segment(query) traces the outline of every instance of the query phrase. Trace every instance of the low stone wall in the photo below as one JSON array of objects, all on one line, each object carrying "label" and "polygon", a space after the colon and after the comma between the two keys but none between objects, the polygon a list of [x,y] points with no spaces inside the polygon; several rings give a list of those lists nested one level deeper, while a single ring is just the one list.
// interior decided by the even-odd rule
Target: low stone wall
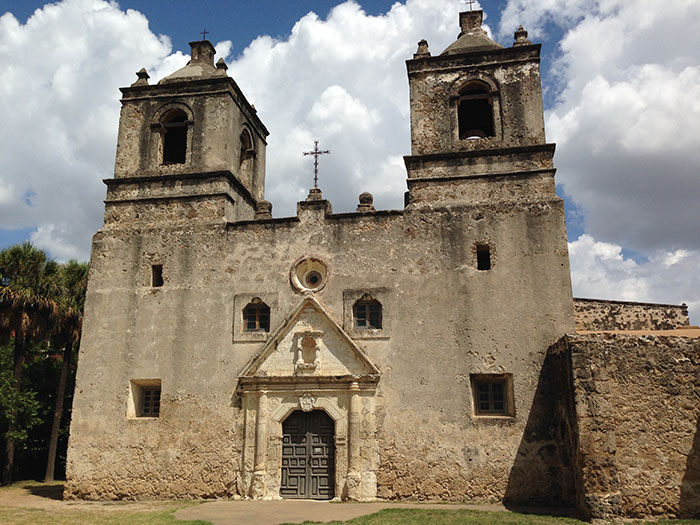
[{"label": "low stone wall", "polygon": [[590,299],[574,298],[574,308],[577,331],[628,330],[667,330],[689,325],[688,305],[673,305]]},{"label": "low stone wall", "polygon": [[558,374],[572,374],[574,391],[567,396],[563,391],[558,414],[568,444],[572,446],[578,505],[589,517],[608,518],[616,516],[637,517],[666,515],[676,517],[699,517],[700,510],[700,339],[696,338],[610,334],[570,335],[550,349],[550,356],[559,366]]}]

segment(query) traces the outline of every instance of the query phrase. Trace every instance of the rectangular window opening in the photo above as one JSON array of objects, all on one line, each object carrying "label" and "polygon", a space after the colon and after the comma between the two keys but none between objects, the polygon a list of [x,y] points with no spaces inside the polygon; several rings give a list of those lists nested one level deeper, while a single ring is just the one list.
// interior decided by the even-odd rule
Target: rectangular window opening
[{"label": "rectangular window opening", "polygon": [[477,260],[477,269],[482,271],[491,269],[491,259],[490,246],[483,244],[479,244],[476,246]]},{"label": "rectangular window opening", "polygon": [[472,389],[474,397],[474,407],[476,415],[497,416],[514,416],[513,408],[512,379],[512,374],[472,374],[471,379]]},{"label": "rectangular window opening", "polygon": [[128,416],[139,418],[157,418],[160,416],[161,394],[161,379],[144,379],[140,380],[130,380],[130,396],[128,406]]},{"label": "rectangular window opening", "polygon": [[152,287],[159,287],[163,286],[163,266],[160,264],[156,265],[152,265]]}]

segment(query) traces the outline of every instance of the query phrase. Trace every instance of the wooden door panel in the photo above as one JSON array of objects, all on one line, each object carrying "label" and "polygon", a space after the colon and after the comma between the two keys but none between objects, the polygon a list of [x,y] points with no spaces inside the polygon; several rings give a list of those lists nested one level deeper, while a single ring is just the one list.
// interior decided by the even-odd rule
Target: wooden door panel
[{"label": "wooden door panel", "polygon": [[331,499],[334,495],[334,421],[323,411],[304,412],[296,410],[283,424],[282,468],[280,496],[287,498]]}]

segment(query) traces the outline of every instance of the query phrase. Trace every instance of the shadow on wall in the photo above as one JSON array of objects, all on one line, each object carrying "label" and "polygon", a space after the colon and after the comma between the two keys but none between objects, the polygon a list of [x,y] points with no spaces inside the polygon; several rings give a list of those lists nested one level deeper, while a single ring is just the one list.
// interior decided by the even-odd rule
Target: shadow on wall
[{"label": "shadow on wall", "polygon": [[504,500],[505,507],[512,509],[518,508],[522,505],[575,506],[575,489],[571,455],[566,449],[561,434],[565,431],[556,415],[559,399],[565,398],[569,391],[565,386],[567,375],[561,364],[562,357],[548,354],[543,364],[526,427],[510,472]]},{"label": "shadow on wall", "polygon": [[679,509],[679,517],[689,518],[694,517],[700,517],[700,418],[699,416],[693,443],[687,459],[686,468],[681,485],[681,491]]}]

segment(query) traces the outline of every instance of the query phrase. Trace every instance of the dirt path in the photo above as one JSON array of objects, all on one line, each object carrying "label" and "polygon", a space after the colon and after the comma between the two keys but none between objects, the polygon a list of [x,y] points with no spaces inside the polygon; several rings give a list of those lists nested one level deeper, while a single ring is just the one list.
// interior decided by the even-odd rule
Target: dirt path
[{"label": "dirt path", "polygon": [[127,511],[139,512],[165,510],[173,507],[173,502],[161,501],[133,502],[127,501],[111,502],[63,501],[63,482],[58,482],[51,484],[45,484],[33,481],[17,482],[10,486],[0,488],[0,506],[22,508],[32,508],[55,512],[74,510],[114,511]]}]

